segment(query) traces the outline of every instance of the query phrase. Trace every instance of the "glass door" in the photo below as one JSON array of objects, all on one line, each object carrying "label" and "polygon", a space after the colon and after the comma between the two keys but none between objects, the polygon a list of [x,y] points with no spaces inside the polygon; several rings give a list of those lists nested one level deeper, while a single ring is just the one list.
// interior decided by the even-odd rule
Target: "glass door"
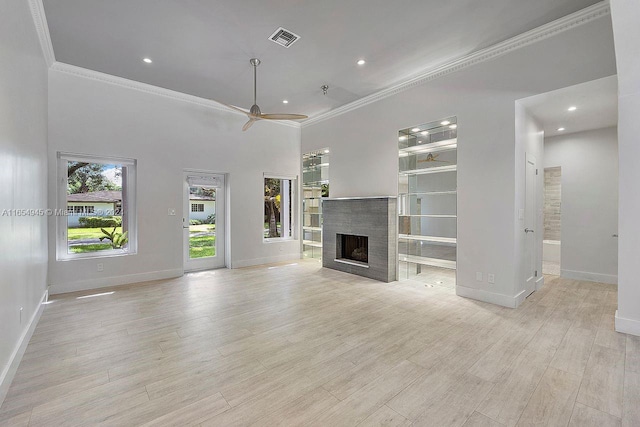
[{"label": "glass door", "polygon": [[224,206],[225,200],[225,178],[223,174],[185,172],[183,185],[184,191],[183,222],[184,271],[192,271],[225,267],[225,225],[224,218],[225,210]]}]

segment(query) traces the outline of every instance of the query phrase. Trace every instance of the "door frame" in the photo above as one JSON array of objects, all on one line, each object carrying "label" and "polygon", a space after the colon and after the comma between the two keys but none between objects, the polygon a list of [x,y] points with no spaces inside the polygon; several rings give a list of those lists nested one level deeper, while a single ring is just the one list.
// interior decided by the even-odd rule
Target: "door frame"
[{"label": "door frame", "polygon": [[[533,272],[537,272],[538,255],[536,231],[539,232],[538,227],[538,202],[537,198],[538,188],[538,167],[536,157],[529,153],[525,153],[525,204],[524,227],[521,232],[525,233],[524,244],[524,269],[523,282],[524,297],[528,296],[536,290],[538,277],[539,276]],[[533,188],[526,187],[529,181],[529,165],[533,166],[534,173],[531,180]],[[529,197],[532,201],[534,206],[528,206]],[[528,249],[531,250],[530,257],[526,257]],[[533,264],[533,271],[529,271],[530,264]],[[530,226],[533,232],[525,232]]]},{"label": "door frame", "polygon": [[182,241],[182,253],[181,251],[183,272],[192,272],[206,270],[209,268],[195,269],[185,269],[185,265],[186,261],[185,256],[187,252],[187,248],[185,248],[184,227],[185,214],[187,214],[188,201],[185,201],[185,187],[187,184],[187,177],[194,174],[198,174],[215,175],[223,177],[224,181],[223,187],[224,193],[223,201],[224,205],[223,209],[224,213],[224,235],[223,242],[217,241],[217,244],[221,244],[224,249],[224,261],[223,265],[214,268],[232,268],[231,261],[231,253],[230,234],[231,226],[230,203],[230,174],[226,172],[215,172],[210,170],[194,169],[187,168],[183,170],[182,179],[182,195],[181,193],[182,216],[183,220],[180,225],[182,233],[181,237]]}]

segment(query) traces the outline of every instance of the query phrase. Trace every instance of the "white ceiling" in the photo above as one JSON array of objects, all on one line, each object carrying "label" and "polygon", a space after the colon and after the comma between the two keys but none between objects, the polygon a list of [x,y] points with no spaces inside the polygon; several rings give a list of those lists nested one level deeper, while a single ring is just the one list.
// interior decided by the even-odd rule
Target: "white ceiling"
[{"label": "white ceiling", "polygon": [[[324,0],[320,1],[282,0],[239,0],[233,1],[189,0],[43,0],[55,55],[58,61],[246,108],[252,104],[252,80],[249,59],[257,56],[263,61],[258,70],[258,103],[264,112],[300,113],[315,116],[371,94],[407,79],[419,73],[499,42],[594,4],[598,0],[450,0],[445,2],[432,0]],[[280,25],[302,38],[287,50],[267,39]],[[319,87],[325,83],[331,87],[325,97]],[[355,65],[358,58],[367,59],[364,66]],[[142,57],[152,58],[153,64],[142,63]],[[281,104],[283,99],[290,100],[288,105]]]},{"label": "white ceiling", "polygon": [[[617,76],[608,77],[542,94],[530,97],[520,101],[527,109],[540,123],[544,127],[545,137],[596,129],[617,125],[618,115]],[[567,111],[570,106],[576,106],[576,111]],[[564,132],[557,130],[561,127],[565,128]]]}]

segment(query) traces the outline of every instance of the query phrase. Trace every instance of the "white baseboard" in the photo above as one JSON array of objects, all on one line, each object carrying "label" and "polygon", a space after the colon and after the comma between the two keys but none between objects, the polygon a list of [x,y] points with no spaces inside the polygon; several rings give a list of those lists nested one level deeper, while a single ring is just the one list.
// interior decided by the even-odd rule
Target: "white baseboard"
[{"label": "white baseboard", "polygon": [[484,290],[456,285],[456,295],[494,304],[510,308],[517,308],[526,297],[524,295],[524,290],[515,296],[509,296],[495,293]]},{"label": "white baseboard", "polygon": [[617,275],[611,275],[598,273],[579,271],[561,269],[561,277],[575,280],[579,280],[595,282],[611,284],[617,284],[618,280]]},{"label": "white baseboard", "polygon": [[535,283],[536,289],[536,291],[538,291],[542,289],[544,285],[544,276],[541,276],[541,277],[537,279]]},{"label": "white baseboard", "polygon": [[48,297],[48,290],[45,291],[38,306],[31,318],[27,327],[21,336],[9,360],[9,362],[3,371],[0,376],[0,407],[2,405],[15,375],[31,337],[37,325],[42,313],[44,307],[43,303],[47,301]]},{"label": "white baseboard", "polygon": [[282,255],[267,257],[233,261],[232,268],[240,268],[253,266],[274,263],[286,261],[293,261],[301,259],[301,254],[298,253],[292,254],[291,253]]},{"label": "white baseboard", "polygon": [[171,269],[166,270],[126,275],[91,279],[72,282],[68,282],[57,284],[51,284],[49,289],[51,294],[58,294],[81,291],[110,287],[134,283],[173,278],[182,276],[184,273],[183,269]]},{"label": "white baseboard", "polygon": [[640,336],[640,320],[629,319],[627,318],[623,318],[619,316],[618,310],[616,310],[615,319],[615,330],[618,332],[629,334],[637,336]]}]

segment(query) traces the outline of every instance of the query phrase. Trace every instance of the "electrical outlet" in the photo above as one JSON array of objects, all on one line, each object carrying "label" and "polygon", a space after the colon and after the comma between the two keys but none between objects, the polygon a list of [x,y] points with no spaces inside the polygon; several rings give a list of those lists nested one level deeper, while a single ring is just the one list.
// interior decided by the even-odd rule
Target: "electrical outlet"
[{"label": "electrical outlet", "polygon": [[100,272],[104,271],[104,264],[102,263],[98,263],[97,266],[97,271]]},{"label": "electrical outlet", "polygon": [[483,273],[481,272],[476,272],[476,280],[482,282],[483,280]]},{"label": "electrical outlet", "polygon": [[168,215],[170,216],[174,216],[176,215],[176,211],[175,208],[169,208],[168,211]]},{"label": "electrical outlet", "polygon": [[488,283],[493,284],[495,283],[495,275],[491,273],[489,273],[487,277],[487,279]]}]

